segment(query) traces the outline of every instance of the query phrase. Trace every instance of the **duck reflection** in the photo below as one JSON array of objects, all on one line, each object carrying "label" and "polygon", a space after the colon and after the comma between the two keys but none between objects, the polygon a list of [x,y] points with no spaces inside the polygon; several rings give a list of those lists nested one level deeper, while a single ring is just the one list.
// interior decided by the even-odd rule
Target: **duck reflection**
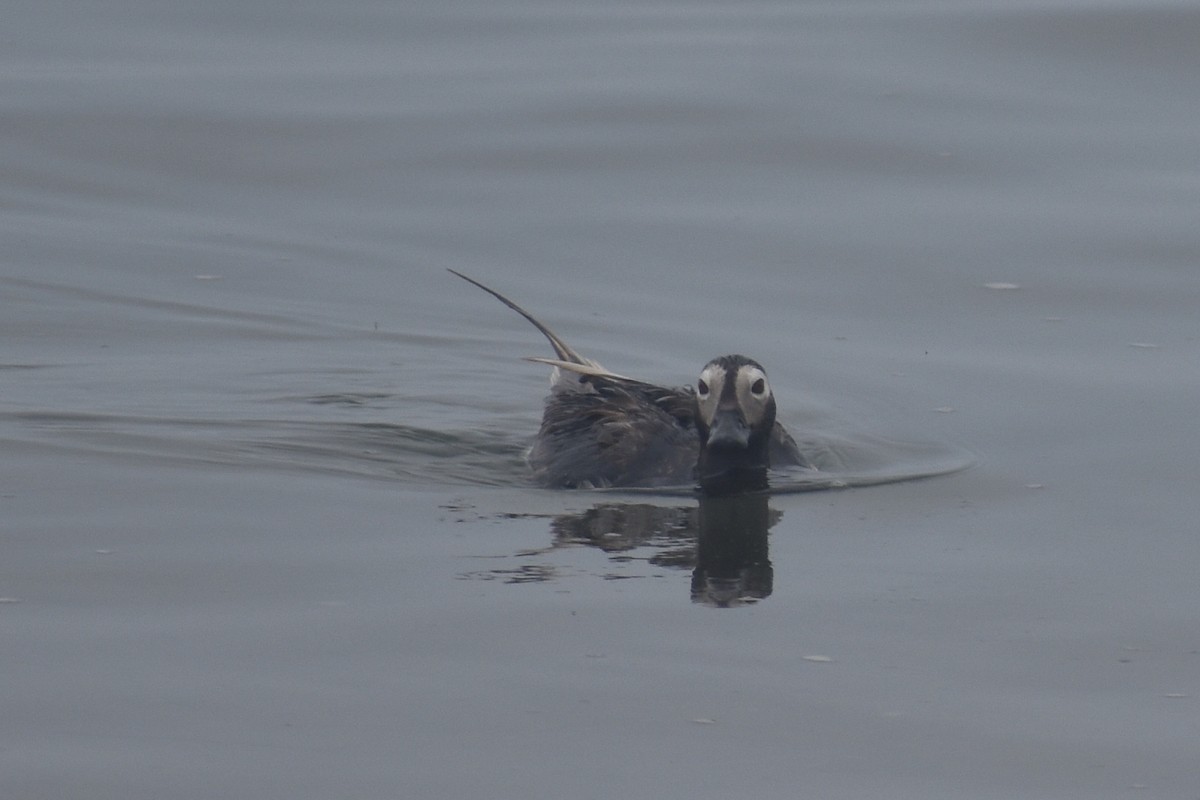
[{"label": "duck reflection", "polygon": [[631,560],[633,551],[644,548],[653,548],[655,552],[647,558],[648,562],[660,566],[688,569],[693,565],[697,524],[697,509],[693,507],[671,507],[631,503],[606,503],[597,505],[581,513],[555,516],[551,522],[551,531],[555,538],[555,546],[584,544],[597,547],[611,555],[614,559]]},{"label": "duck reflection", "polygon": [[767,598],[773,591],[773,569],[769,556],[768,531],[783,515],[769,508],[767,494],[760,493],[728,496],[701,497],[697,511],[697,536],[695,566],[692,574],[691,593],[693,602],[719,607],[730,607]]},{"label": "duck reflection", "polygon": [[560,515],[550,522],[556,546],[583,544],[600,548],[616,560],[633,560],[635,550],[651,548],[655,551],[645,559],[653,565],[679,569],[692,569],[691,594],[693,602],[718,607],[730,607],[756,602],[769,596],[773,588],[773,571],[769,556],[768,531],[783,517],[781,512],[769,507],[769,494],[762,493],[699,497],[698,506],[673,507],[628,503],[601,503],[581,513]]}]

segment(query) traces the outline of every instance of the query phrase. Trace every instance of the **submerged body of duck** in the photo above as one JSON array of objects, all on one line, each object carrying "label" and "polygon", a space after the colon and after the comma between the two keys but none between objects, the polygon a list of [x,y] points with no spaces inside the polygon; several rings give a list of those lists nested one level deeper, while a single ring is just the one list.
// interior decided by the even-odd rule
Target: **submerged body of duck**
[{"label": "submerged body of duck", "polygon": [[717,357],[704,366],[695,387],[662,387],[621,376],[578,354],[542,323],[502,294],[452,269],[452,273],[486,291],[530,321],[549,341],[557,357],[527,359],[554,366],[551,394],[546,401],[541,427],[527,457],[535,479],[542,486],[557,488],[659,487],[699,483],[703,489],[765,488],[768,467],[810,467],[791,436],[776,419],[776,405],[762,365],[740,354]]}]

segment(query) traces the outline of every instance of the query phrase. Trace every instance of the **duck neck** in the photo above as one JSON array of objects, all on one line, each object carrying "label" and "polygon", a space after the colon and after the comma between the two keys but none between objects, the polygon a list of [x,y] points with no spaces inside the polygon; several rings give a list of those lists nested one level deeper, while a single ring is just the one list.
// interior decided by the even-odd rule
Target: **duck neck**
[{"label": "duck neck", "polygon": [[767,488],[767,472],[769,465],[769,439],[765,437],[752,437],[747,447],[734,449],[709,447],[706,441],[702,447],[697,465],[697,478],[704,493],[709,495],[732,494],[761,490]]}]

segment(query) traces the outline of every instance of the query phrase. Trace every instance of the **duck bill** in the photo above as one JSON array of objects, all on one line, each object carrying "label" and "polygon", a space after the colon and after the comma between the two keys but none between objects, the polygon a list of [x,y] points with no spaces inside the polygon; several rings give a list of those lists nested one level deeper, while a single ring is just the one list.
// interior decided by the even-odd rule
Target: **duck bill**
[{"label": "duck bill", "polygon": [[722,410],[717,412],[710,426],[707,444],[707,449],[738,450],[745,450],[749,444],[751,432],[743,417],[739,412],[732,410]]}]

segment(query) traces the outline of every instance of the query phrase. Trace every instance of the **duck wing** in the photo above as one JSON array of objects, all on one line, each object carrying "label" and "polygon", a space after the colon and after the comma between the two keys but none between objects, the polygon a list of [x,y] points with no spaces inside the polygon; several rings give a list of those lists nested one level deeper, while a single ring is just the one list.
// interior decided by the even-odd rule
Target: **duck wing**
[{"label": "duck wing", "polygon": [[548,400],[539,434],[528,456],[536,481],[544,486],[563,488],[594,488],[620,486],[662,486],[690,484],[699,450],[699,437],[694,424],[694,401],[687,391],[654,386],[633,381],[603,377],[586,377],[594,391],[553,394]]},{"label": "duck wing", "polygon": [[780,422],[776,421],[772,430],[769,445],[769,463],[773,468],[788,467],[800,467],[808,469],[816,469],[810,461],[802,452],[792,436]]}]

